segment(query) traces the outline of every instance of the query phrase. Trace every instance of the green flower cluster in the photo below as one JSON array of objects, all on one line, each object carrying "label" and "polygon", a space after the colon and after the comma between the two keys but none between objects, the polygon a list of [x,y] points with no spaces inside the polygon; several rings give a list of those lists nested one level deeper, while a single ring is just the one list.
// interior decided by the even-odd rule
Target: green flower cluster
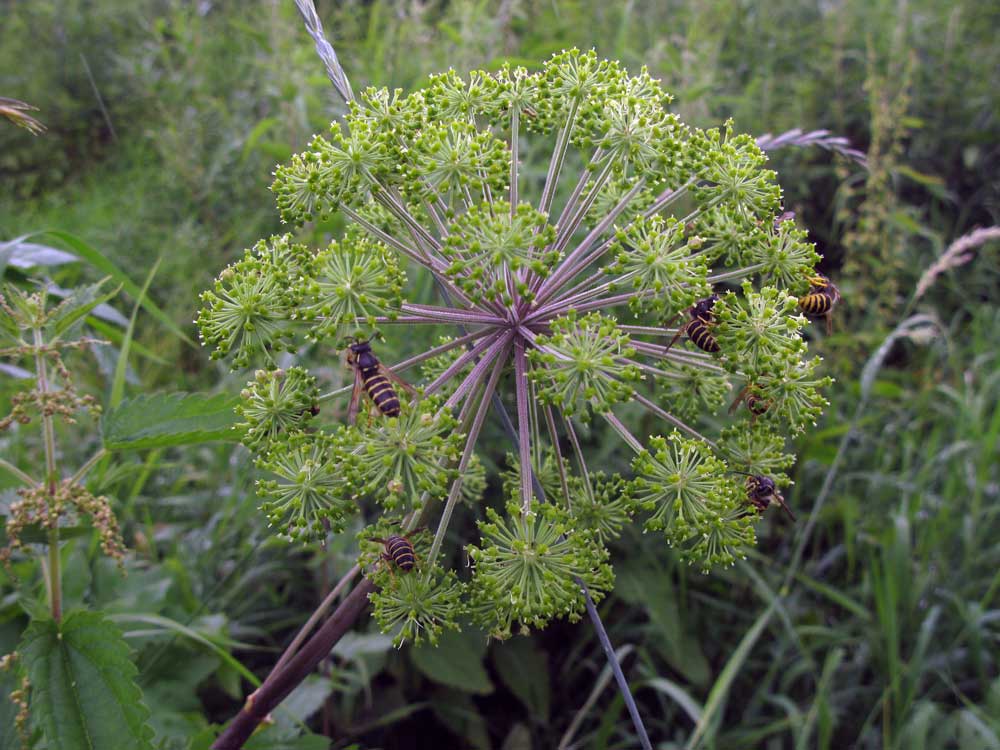
[{"label": "green flower cluster", "polygon": [[617,232],[611,252],[615,255],[616,263],[607,267],[607,271],[629,281],[629,286],[639,293],[629,302],[635,314],[666,312],[688,307],[697,300],[711,295],[711,288],[706,281],[708,274],[708,258],[703,254],[692,253],[685,235],[685,226],[672,217],[666,220],[659,216],[637,218],[624,229]]},{"label": "green flower cluster", "polygon": [[636,353],[629,345],[629,336],[619,330],[614,319],[594,313],[581,317],[571,313],[552,321],[552,334],[537,336],[536,347],[528,355],[533,367],[529,376],[539,387],[539,396],[543,402],[555,405],[567,416],[579,415],[582,421],[589,421],[591,411],[600,413],[609,411],[613,405],[630,399],[633,393],[632,383],[640,380],[642,375],[639,369],[622,361]]},{"label": "green flower cluster", "polygon": [[303,368],[293,367],[286,370],[257,370],[253,379],[241,393],[241,401],[236,408],[237,413],[245,420],[236,427],[243,430],[242,443],[251,450],[265,449],[282,436],[303,431],[318,410],[317,403],[319,391],[314,378]]},{"label": "green flower cluster", "polygon": [[405,408],[397,418],[384,419],[380,415],[361,420],[355,426],[341,426],[334,440],[340,461],[342,492],[354,499],[370,497],[388,511],[419,509],[427,499],[439,499],[447,495],[448,487],[457,474],[455,469],[465,441],[458,422],[442,405],[441,399],[429,398]]},{"label": "green flower cluster", "polygon": [[[453,222],[441,251],[450,262],[448,273],[459,288],[475,301],[500,299],[506,306],[514,302],[509,291],[509,278],[516,278],[522,269],[528,269],[537,276],[548,276],[560,253],[548,249],[555,238],[555,229],[547,224],[547,217],[526,203],[520,203],[512,210],[509,203],[500,200],[475,205]],[[512,286],[520,298],[530,300],[533,296],[524,279],[519,279]]]},{"label": "green flower cluster", "polygon": [[529,513],[522,514],[517,503],[509,503],[506,519],[490,507],[486,510],[487,520],[479,523],[482,540],[480,545],[471,545],[466,549],[476,569],[470,585],[470,608],[474,621],[496,638],[509,638],[516,623],[524,627],[544,628],[552,618],[566,617],[572,621],[578,620],[586,605],[579,583],[585,583],[596,601],[613,586],[613,573],[607,562],[608,552],[589,531],[576,527],[567,513],[556,505],[533,503]]},{"label": "green flower cluster", "polygon": [[[393,531],[385,517],[360,537],[361,563],[380,590],[373,597],[376,620],[400,642],[435,639],[466,616],[500,638],[584,611],[583,584],[598,599],[612,586],[608,546],[637,512],[684,559],[703,568],[730,564],[753,544],[758,513],[749,505],[742,474],[760,474],[787,485],[786,437],[814,423],[825,404],[817,359],[808,359],[796,294],[804,293],[819,256],[791,220],[776,222],[782,193],[752,137],[734,133],[731,122],[713,131],[687,128],[668,109],[670,98],[644,68],[636,75],[590,51],[566,50],[555,55],[536,72],[507,64],[497,72],[442,73],[413,93],[371,87],[361,92],[344,119],[276,171],[272,188],[283,221],[296,226],[341,213],[349,225],[342,238],[315,252],[295,243],[288,234],[259,244],[221,274],[198,319],[203,341],[238,368],[287,350],[305,356],[324,345],[347,351],[355,382],[351,424],[328,429],[316,418],[345,411],[324,406],[351,386],[320,394],[316,379],[299,365],[259,372],[242,393],[243,438],[266,475],[259,484],[268,519],[285,535],[303,539],[337,533],[359,509],[403,517]],[[496,402],[514,405],[518,443],[503,475],[504,510],[482,507],[488,477],[475,451]],[[386,371],[397,359],[381,345],[380,331],[399,325],[436,325],[439,344],[398,364],[424,379],[415,396]],[[630,478],[591,471],[576,430],[590,421],[605,424],[635,455]],[[435,523],[433,539],[415,538],[416,562],[409,570],[383,558],[382,538]],[[452,569],[455,509],[479,514],[479,540],[462,540],[474,565]],[[646,440],[631,433],[639,411],[676,431]],[[438,291],[434,299],[404,300],[408,275],[416,287]],[[521,470],[528,461],[546,502]],[[525,165],[545,180],[524,179]],[[534,161],[548,143],[547,165]],[[731,425],[721,427],[730,398]]]},{"label": "green flower cluster", "polygon": [[730,565],[755,543],[751,515],[745,512],[745,493],[728,472],[726,464],[714,456],[706,444],[697,440],[684,438],[675,430],[666,438],[658,436],[650,439],[651,451],[640,453],[632,464],[636,475],[632,487],[633,498],[640,508],[653,513],[645,524],[646,531],[662,531],[670,545],[676,548],[684,559],[699,564],[706,570],[715,565]]}]

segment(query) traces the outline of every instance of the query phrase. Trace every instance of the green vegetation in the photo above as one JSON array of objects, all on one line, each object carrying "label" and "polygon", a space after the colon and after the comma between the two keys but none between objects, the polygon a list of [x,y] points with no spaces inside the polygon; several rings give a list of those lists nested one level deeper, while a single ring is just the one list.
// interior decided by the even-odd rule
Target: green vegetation
[{"label": "green vegetation", "polygon": [[[993,38],[999,17],[989,4],[847,2],[835,7],[787,1],[768,4],[350,0],[320,12],[356,93],[370,85],[411,90],[433,72],[538,65],[565,47],[591,48],[637,73],[643,64],[675,99],[670,110],[693,127],[720,127],[731,117],[737,133],[830,130],[866,153],[867,168],[815,144],[769,151],[785,199],[844,297],[828,337],[821,322],[808,327],[809,347],[825,358],[810,380],[835,376],[817,427],[791,437],[792,466],[774,443],[767,414],[752,420],[745,401],[738,416],[749,428],[727,432],[725,381],[693,368],[663,387],[665,404],[736,457],[766,460],[798,522],[771,508],[757,528],[757,551],[732,568],[701,575],[656,533],[625,522],[629,508],[612,507],[631,468],[615,433],[597,418],[577,434],[580,450],[603,472],[579,512],[610,547],[616,581],[599,608],[654,743],[673,748],[1000,748],[1000,365],[1000,267],[996,232],[968,233],[1000,224],[1000,49]],[[27,102],[47,130],[39,136],[0,119],[0,244],[0,268],[8,285],[30,292],[39,278],[77,291],[43,335],[98,338],[108,343],[59,349],[77,389],[64,411],[82,410],[75,425],[53,412],[50,446],[43,418],[0,432],[0,547],[21,536],[0,576],[0,655],[19,649],[1,676],[0,747],[43,746],[54,721],[99,744],[108,731],[125,747],[207,748],[313,612],[356,563],[362,523],[337,515],[347,530],[322,543],[279,540],[259,505],[283,520],[281,470],[264,477],[244,448],[215,440],[241,421],[262,444],[310,419],[330,425],[345,421],[347,392],[311,408],[315,397],[350,385],[352,374],[331,347],[307,342],[272,373],[230,375],[195,344],[198,294],[260,239],[285,232],[269,187],[275,171],[344,113],[292,2],[42,1],[6,9],[0,48],[0,96]],[[246,747],[321,748],[334,736],[338,747],[635,747],[637,740],[592,629],[584,621],[489,644],[474,627],[440,631],[438,646],[395,648],[372,620],[363,618]],[[479,537],[467,505],[482,493],[498,512],[521,485],[516,448],[490,417],[443,551]],[[52,471],[65,480],[60,555],[47,554],[52,525],[13,508],[38,494],[17,492]],[[383,359],[397,363],[441,345],[441,332],[387,327]],[[65,701],[66,690],[96,676],[134,709],[122,714]],[[0,419],[10,413],[37,361],[4,357],[0,374]],[[684,226],[622,233],[615,257],[624,273],[660,238]],[[336,213],[297,231],[296,240],[316,249],[344,236],[346,221]],[[437,300],[429,275],[391,273],[386,287],[409,300]],[[813,265],[776,240],[765,250],[743,247],[746,263]],[[752,347],[737,312],[723,306],[717,333],[722,346]],[[549,153],[526,139],[522,161],[524,178],[544,182]],[[629,405],[620,414],[636,434],[668,434],[651,415]],[[116,549],[103,503],[113,509],[126,550],[121,570],[101,549]],[[430,384],[454,361],[444,350],[409,379]],[[536,455],[542,486],[560,487],[559,461]],[[374,605],[383,621],[406,620],[397,598]],[[656,262],[683,264],[698,279],[706,270],[665,250]],[[336,313],[373,314],[357,300],[342,298]],[[690,303],[683,288],[666,289],[673,310]],[[54,577],[65,618],[50,620]],[[416,581],[407,580],[413,602],[426,600]],[[546,263],[542,253],[525,252],[525,263]],[[16,721],[30,695],[31,720]],[[96,425],[89,394],[104,408]],[[286,421],[266,421],[277,403]]]}]

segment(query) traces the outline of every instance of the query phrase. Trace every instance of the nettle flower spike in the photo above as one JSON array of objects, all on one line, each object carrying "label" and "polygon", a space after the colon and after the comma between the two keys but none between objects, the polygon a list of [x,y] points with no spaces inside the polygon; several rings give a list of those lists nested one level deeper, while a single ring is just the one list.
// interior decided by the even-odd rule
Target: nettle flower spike
[{"label": "nettle flower spike", "polygon": [[[329,428],[311,412],[350,388],[317,395],[311,377],[298,367],[260,375],[244,390],[242,410],[248,445],[271,476],[260,483],[268,517],[286,534],[303,537],[338,531],[355,512],[405,514],[399,533],[426,526],[433,537],[408,571],[394,570],[365,539],[361,563],[378,586],[375,617],[400,640],[434,639],[464,613],[499,637],[583,612],[586,586],[597,599],[611,588],[608,545],[637,512],[685,559],[702,568],[730,564],[753,544],[758,512],[748,501],[742,473],[758,473],[786,485],[785,437],[814,423],[824,403],[817,359],[809,359],[798,302],[819,257],[791,221],[777,221],[782,193],[753,138],[735,133],[731,122],[716,130],[689,129],[669,110],[670,98],[645,69],[634,75],[590,50],[556,53],[537,73],[506,65],[497,72],[443,73],[412,94],[369,87],[353,102],[343,122],[276,171],[272,188],[283,220],[296,226],[340,211],[349,227],[342,238],[315,252],[285,236],[262,243],[222,273],[199,318],[203,340],[240,368],[280,350],[305,351],[317,344],[342,350],[368,341],[364,373],[355,359],[355,409],[321,409],[358,415],[356,423]],[[504,508],[483,508],[484,468],[476,457],[477,443],[496,401],[511,409],[517,441],[504,478]],[[590,470],[577,431],[585,421],[635,455],[632,477],[607,476]],[[400,325],[427,326],[432,348],[400,362],[378,335]],[[455,511],[477,515],[480,538],[460,539],[475,564],[452,569]],[[407,300],[405,271],[434,281],[433,299]],[[667,437],[633,435],[637,411]]]}]

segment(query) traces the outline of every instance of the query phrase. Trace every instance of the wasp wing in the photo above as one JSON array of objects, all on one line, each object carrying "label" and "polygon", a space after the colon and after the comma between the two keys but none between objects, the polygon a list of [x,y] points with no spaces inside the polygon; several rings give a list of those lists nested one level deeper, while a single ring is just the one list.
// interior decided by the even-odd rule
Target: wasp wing
[{"label": "wasp wing", "polygon": [[347,416],[348,422],[353,425],[356,421],[362,393],[364,388],[360,370],[357,366],[353,366],[354,372],[354,383]]},{"label": "wasp wing", "polygon": [[410,396],[415,398],[419,396],[418,391],[411,385],[405,381],[389,368],[380,362],[378,371],[394,383],[404,389]]}]

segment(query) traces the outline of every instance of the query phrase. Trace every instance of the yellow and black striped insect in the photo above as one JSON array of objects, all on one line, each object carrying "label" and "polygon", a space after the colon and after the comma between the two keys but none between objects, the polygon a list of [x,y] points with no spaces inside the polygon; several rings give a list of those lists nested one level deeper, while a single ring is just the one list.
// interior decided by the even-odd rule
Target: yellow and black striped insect
[{"label": "yellow and black striped insect", "polygon": [[347,357],[348,362],[355,370],[354,386],[348,413],[348,421],[353,423],[357,416],[362,391],[366,392],[372,402],[373,407],[386,417],[397,417],[400,412],[400,402],[398,394],[391,383],[396,383],[413,396],[417,392],[381,363],[372,351],[369,340],[350,345]]},{"label": "yellow and black striped insect", "polygon": [[772,404],[772,400],[763,398],[759,393],[753,384],[747,384],[740,392],[729,407],[729,413],[733,414],[741,403],[745,403],[752,416],[752,421],[766,413]]},{"label": "yellow and black striped insect", "polygon": [[747,475],[746,486],[748,502],[755,507],[762,513],[772,504],[777,504],[795,521],[796,519],[773,480],[769,477],[761,475]]},{"label": "yellow and black striped insect", "polygon": [[684,333],[698,348],[710,353],[716,353],[720,351],[720,346],[711,332],[711,327],[715,324],[715,319],[712,313],[712,309],[720,297],[714,294],[709,297],[700,300],[687,310],[690,320],[680,328],[665,350],[669,350]]},{"label": "yellow and black striped insect", "polygon": [[819,274],[809,277],[810,288],[806,295],[799,298],[798,303],[801,310],[809,316],[825,318],[827,334],[832,333],[832,312],[835,306],[841,299],[841,294],[835,285],[825,276]]},{"label": "yellow and black striped insect", "polygon": [[386,549],[381,555],[381,559],[397,567],[403,572],[410,572],[415,566],[416,558],[413,545],[407,536],[394,534],[386,538],[371,538],[370,541],[382,543]]}]

